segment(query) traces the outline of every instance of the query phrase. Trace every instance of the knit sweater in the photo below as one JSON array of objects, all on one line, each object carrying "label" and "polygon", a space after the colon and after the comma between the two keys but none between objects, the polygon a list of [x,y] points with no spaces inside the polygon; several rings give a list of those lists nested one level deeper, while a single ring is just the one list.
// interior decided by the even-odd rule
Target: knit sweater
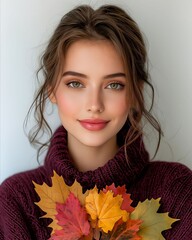
[{"label": "knit sweater", "polygon": [[[139,202],[148,199],[161,197],[161,206],[158,212],[170,212],[169,216],[180,219],[180,221],[174,223],[171,229],[163,232],[164,237],[168,240],[188,240],[192,239],[192,171],[185,166],[178,163],[171,163],[159,161],[149,162],[149,156],[140,137],[130,145],[127,149],[129,164],[125,160],[124,148],[120,147],[118,153],[103,166],[93,171],[81,172],[74,167],[67,148],[67,134],[64,128],[60,127],[53,136],[50,145],[44,164],[36,169],[17,174],[4,181],[0,187],[0,240],[44,240],[49,239],[51,230],[48,226],[52,220],[40,217],[45,213],[33,202],[38,202],[39,198],[36,193],[32,181],[41,184],[44,182],[49,185],[53,174],[53,170],[63,177],[65,181],[68,185],[72,185],[75,179],[81,184],[84,190],[91,189],[96,185],[100,189],[113,183],[120,186],[125,184],[128,192],[133,200],[133,207]],[[120,139],[124,137],[120,135]]]}]

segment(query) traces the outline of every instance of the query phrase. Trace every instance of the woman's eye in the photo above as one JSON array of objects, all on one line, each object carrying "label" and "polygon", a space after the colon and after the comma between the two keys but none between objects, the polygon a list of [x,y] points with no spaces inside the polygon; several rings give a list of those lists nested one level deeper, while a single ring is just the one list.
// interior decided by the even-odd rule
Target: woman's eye
[{"label": "woman's eye", "polygon": [[72,81],[74,82],[70,82],[66,84],[68,87],[73,88],[82,88],[83,86],[80,82],[76,81]]},{"label": "woman's eye", "polygon": [[108,89],[112,89],[117,90],[123,89],[124,85],[119,83],[110,83],[107,87]]}]

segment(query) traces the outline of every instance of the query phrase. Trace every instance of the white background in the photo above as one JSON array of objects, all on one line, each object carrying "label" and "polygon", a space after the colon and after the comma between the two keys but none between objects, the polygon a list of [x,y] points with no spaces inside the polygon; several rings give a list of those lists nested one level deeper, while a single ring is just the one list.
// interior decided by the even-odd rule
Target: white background
[{"label": "white background", "polygon": [[[180,162],[192,168],[192,142],[191,138],[192,132],[192,60],[192,0],[133,0],[101,1],[53,0],[1,0],[1,13],[0,17],[1,23],[0,42],[1,46],[0,53],[0,92],[0,181],[17,172],[37,167],[36,152],[30,145],[23,131],[23,122],[33,97],[35,86],[35,72],[38,66],[38,60],[40,55],[59,20],[65,13],[78,4],[83,3],[87,3],[93,6],[98,6],[104,3],[115,3],[127,10],[138,23],[146,37],[150,63],[150,71],[152,79],[156,92],[156,96],[154,112],[158,117],[162,125],[165,135],[159,152],[155,159]],[[149,150],[153,155],[154,151],[155,135],[149,130],[147,134],[146,143]],[[57,120],[51,120],[57,125]]]}]

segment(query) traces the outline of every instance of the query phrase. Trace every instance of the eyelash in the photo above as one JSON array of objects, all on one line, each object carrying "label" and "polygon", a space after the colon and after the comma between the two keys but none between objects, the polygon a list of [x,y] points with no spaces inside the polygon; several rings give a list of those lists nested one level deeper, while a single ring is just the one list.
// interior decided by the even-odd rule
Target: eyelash
[{"label": "eyelash", "polygon": [[[74,83],[78,83],[78,84],[83,86],[83,84],[82,84],[78,81],[70,81],[72,82],[68,82],[67,85],[66,83],[67,87],[72,88],[84,88],[82,87],[74,87],[73,83],[74,85]],[[72,86],[71,87],[71,85],[72,85]]]},{"label": "eyelash", "polygon": [[[119,82],[111,82],[111,83],[107,85],[107,90],[108,89],[117,90],[118,91],[123,89],[124,88],[124,84],[123,84]],[[108,88],[108,86],[112,85],[113,84],[118,85],[118,88]]]},{"label": "eyelash", "polygon": [[[119,82],[112,82],[108,84],[106,88],[107,89],[117,90],[118,91],[123,89],[125,85]],[[78,81],[72,81],[67,83],[66,84],[68,88],[84,88],[83,84]],[[108,87],[112,85],[113,84],[114,84],[118,86],[118,88],[114,88],[110,87],[110,88]],[[75,87],[73,84],[79,84],[79,85]],[[82,86],[79,86],[80,85]]]}]

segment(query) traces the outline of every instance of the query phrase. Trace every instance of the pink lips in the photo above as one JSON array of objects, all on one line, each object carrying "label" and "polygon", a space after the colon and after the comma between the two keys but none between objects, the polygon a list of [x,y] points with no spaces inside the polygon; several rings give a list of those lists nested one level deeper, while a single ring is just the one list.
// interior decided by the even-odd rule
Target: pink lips
[{"label": "pink lips", "polygon": [[102,130],[104,128],[105,128],[109,121],[104,120],[100,119],[82,119],[84,120],[79,120],[80,124],[86,129],[91,131],[95,131]]}]

